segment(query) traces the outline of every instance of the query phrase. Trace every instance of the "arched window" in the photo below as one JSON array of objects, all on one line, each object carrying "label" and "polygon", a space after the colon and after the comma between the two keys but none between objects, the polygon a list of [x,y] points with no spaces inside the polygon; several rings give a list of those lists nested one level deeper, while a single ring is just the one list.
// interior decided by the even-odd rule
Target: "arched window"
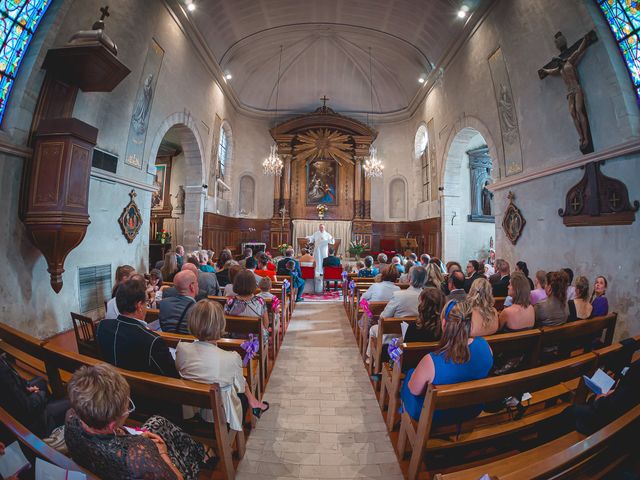
[{"label": "arched window", "polygon": [[429,143],[427,127],[421,124],[416,133],[414,143],[414,149],[416,158],[419,159],[421,167],[420,171],[421,179],[420,185],[422,186],[422,201],[426,201],[430,200],[431,178],[431,165],[428,147],[428,141]]},{"label": "arched window", "polygon": [[406,185],[404,179],[397,177],[392,180],[389,185],[389,217],[397,219],[405,219],[407,215],[406,202],[407,195],[406,194]]},{"label": "arched window", "polygon": [[0,56],[0,123],[4,115],[7,101],[15,80],[21,62],[24,57],[31,39],[52,0],[13,0],[11,1],[0,1],[0,39],[1,43]]},{"label": "arched window", "polygon": [[621,0],[597,0],[598,4],[604,15],[609,25],[624,59],[632,81],[637,96],[640,101],[640,6],[637,1]]},{"label": "arched window", "polygon": [[218,167],[217,165],[218,178],[224,180],[227,166],[230,155],[230,136],[228,130],[228,126],[226,129],[224,124],[220,129],[219,141],[218,146]]}]

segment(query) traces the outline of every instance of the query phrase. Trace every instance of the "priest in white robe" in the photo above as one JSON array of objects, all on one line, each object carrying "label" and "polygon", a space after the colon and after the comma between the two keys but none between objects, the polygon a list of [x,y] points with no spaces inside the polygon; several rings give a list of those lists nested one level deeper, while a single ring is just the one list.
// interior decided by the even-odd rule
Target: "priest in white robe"
[{"label": "priest in white robe", "polygon": [[315,267],[315,277],[323,275],[323,262],[324,258],[328,257],[328,246],[335,243],[333,236],[325,231],[325,224],[319,224],[319,230],[312,235],[305,238],[314,244],[314,257],[316,266]]}]

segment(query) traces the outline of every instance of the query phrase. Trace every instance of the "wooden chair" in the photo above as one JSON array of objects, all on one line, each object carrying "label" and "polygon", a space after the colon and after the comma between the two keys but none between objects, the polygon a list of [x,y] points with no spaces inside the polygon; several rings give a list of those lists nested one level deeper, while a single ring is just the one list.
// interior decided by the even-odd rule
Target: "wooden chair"
[{"label": "wooden chair", "polygon": [[592,479],[607,478],[613,469],[621,464],[636,452],[637,432],[640,427],[640,405],[633,408],[605,427],[590,436],[586,436],[574,431],[537,447],[518,454],[509,456],[494,462],[456,472],[436,475],[434,480],[476,480],[486,474],[492,479],[509,480],[520,480],[572,478],[587,478]]},{"label": "wooden chair", "polygon": [[[408,442],[412,450],[407,477],[411,480],[418,478],[418,472],[426,454],[446,450],[451,459],[455,457],[454,449],[473,446],[477,451],[483,443],[494,445],[500,440],[506,442],[507,438],[532,430],[541,422],[545,421],[549,422],[566,408],[567,402],[560,403],[552,402],[551,406],[516,419],[498,421],[500,414],[479,417],[464,423],[457,429],[445,428],[442,436],[438,435],[438,428],[432,428],[434,411],[452,408],[458,408],[499,401],[509,396],[525,392],[533,392],[533,399],[537,398],[535,392],[556,386],[570,395],[570,390],[564,388],[564,382],[581,378],[585,374],[590,375],[597,367],[597,357],[591,352],[549,365],[496,377],[450,385],[428,386],[423,407],[417,422],[404,410],[398,439],[398,454],[404,458]],[[580,381],[580,387],[573,398],[573,402],[582,403],[586,396],[586,388]]]},{"label": "wooden chair", "polygon": [[78,465],[69,458],[56,450],[50,447],[9,414],[6,410],[0,408],[0,423],[7,436],[18,441],[29,460],[35,457],[40,458],[48,462],[66,470],[80,472],[86,475],[87,479],[98,479],[98,477],[93,475],[89,472]]},{"label": "wooden chair", "polygon": [[91,318],[77,313],[71,312],[71,316],[78,350],[79,353],[96,358],[101,358],[100,350],[97,342],[96,331],[96,325]]},{"label": "wooden chair", "polygon": [[[117,368],[115,369],[122,374],[129,384],[132,394],[157,399],[158,403],[166,404],[189,405],[196,407],[212,409],[214,419],[213,425],[206,427],[206,436],[197,436],[196,438],[214,447],[220,459],[222,469],[227,479],[232,479],[236,476],[231,455],[235,452],[239,458],[243,458],[245,451],[245,440],[243,431],[233,431],[228,428],[218,384],[209,385],[142,372],[135,372]],[[61,372],[72,373],[84,365],[98,365],[100,361],[87,356],[70,352],[54,345],[49,344],[45,346],[47,368],[50,373],[49,381],[55,395],[60,398],[66,393],[62,379]],[[188,430],[189,424],[181,425]],[[155,412],[143,412],[150,415]],[[214,478],[213,472],[209,478]]]}]

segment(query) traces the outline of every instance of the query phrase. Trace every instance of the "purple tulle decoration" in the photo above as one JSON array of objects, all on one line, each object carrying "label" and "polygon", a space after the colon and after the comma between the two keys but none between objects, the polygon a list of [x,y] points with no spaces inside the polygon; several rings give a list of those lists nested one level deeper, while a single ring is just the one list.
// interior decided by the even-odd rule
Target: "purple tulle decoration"
[{"label": "purple tulle decoration", "polygon": [[259,338],[253,334],[249,334],[249,339],[241,344],[241,348],[243,348],[246,352],[246,353],[243,359],[243,367],[247,366],[250,360],[254,358],[258,352],[259,348]]},{"label": "purple tulle decoration", "polygon": [[291,285],[288,279],[285,279],[283,282],[283,287],[285,290],[289,289],[290,285]]},{"label": "purple tulle decoration", "polygon": [[373,314],[370,309],[368,301],[366,299],[362,298],[360,301],[359,305],[362,309],[363,311],[370,319],[373,318]]},{"label": "purple tulle decoration", "polygon": [[341,274],[343,282],[344,281],[346,281],[348,277],[348,272],[343,270],[342,274]]},{"label": "purple tulle decoration", "polygon": [[390,364],[393,365],[397,361],[398,361],[403,352],[399,345],[403,342],[401,338],[394,338],[388,345],[388,353],[390,360]]},{"label": "purple tulle decoration", "polygon": [[353,280],[352,279],[349,283],[349,289],[351,294],[353,294],[355,290],[356,284],[357,283]]}]

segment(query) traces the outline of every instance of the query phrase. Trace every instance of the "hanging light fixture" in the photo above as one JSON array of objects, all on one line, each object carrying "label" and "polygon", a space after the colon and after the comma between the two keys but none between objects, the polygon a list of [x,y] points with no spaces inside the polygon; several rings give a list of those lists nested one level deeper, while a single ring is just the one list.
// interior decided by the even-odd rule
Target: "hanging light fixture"
[{"label": "hanging light fixture", "polygon": [[[277,143],[271,144],[269,156],[263,161],[263,174],[270,176],[281,176],[283,168],[283,163],[277,152]],[[281,44],[280,50],[279,64],[276,89],[275,116],[275,120],[277,123],[278,113],[279,87],[281,69],[282,54],[283,48]]]},{"label": "hanging light fixture", "polygon": [[[382,178],[383,174],[384,166],[381,160],[377,156],[376,146],[370,145],[368,158],[366,159],[363,167],[364,169],[365,177],[370,179],[377,178]],[[373,94],[372,71],[372,60],[371,47],[369,47],[370,73],[370,91],[371,111],[371,115],[373,115]],[[367,124],[369,127],[369,116],[367,113]]]}]

